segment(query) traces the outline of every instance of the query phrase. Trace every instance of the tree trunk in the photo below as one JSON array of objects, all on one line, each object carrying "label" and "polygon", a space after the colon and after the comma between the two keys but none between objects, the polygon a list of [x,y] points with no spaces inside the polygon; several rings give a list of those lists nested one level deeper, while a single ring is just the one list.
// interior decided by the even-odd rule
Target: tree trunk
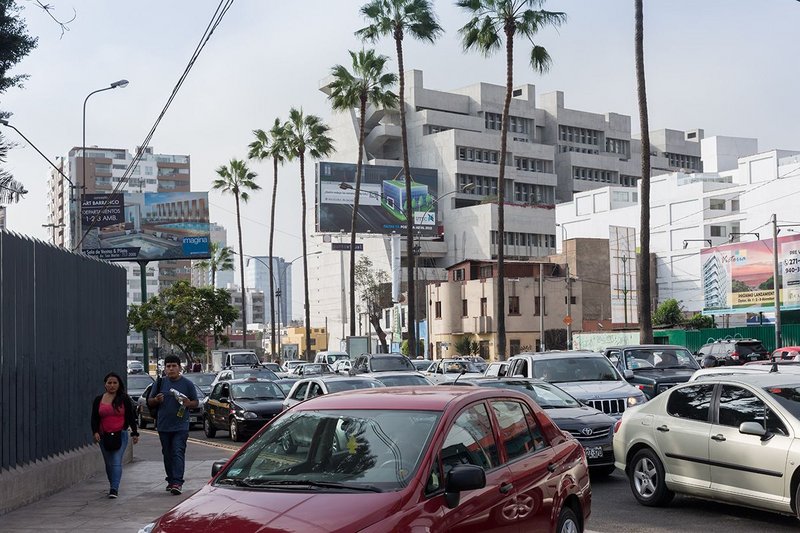
[{"label": "tree trunk", "polygon": [[350,314],[349,312],[350,328],[350,336],[356,336],[355,303],[355,262],[356,227],[360,196],[365,127],[365,118],[367,99],[367,93],[362,93],[360,100],[359,141],[358,150],[358,156],[356,172],[355,193],[352,216],[351,229],[350,258],[349,287],[350,287],[349,296]]},{"label": "tree trunk", "polygon": [[271,342],[271,352],[270,357],[274,357],[276,353],[276,336],[275,303],[275,278],[273,270],[274,263],[273,258],[274,230],[276,203],[278,180],[278,158],[274,156],[273,160],[274,180],[272,193],[272,197],[270,221],[269,250],[270,297]]},{"label": "tree trunk", "polygon": [[413,228],[414,220],[411,193],[411,178],[409,164],[404,92],[405,86],[402,43],[403,37],[402,28],[398,26],[394,32],[398,62],[399,76],[399,101],[401,120],[401,132],[403,159],[403,170],[405,179],[406,209],[406,219],[407,226],[406,230],[407,280],[407,314],[409,357],[413,359],[416,355],[416,332],[415,328],[416,320],[414,269],[415,260],[414,253]]},{"label": "tree trunk", "polygon": [[310,354],[311,350],[310,308],[309,291],[308,285],[309,279],[308,275],[306,221],[306,201],[304,171],[304,154],[302,151],[299,155],[300,168],[302,223],[301,231],[302,237],[303,270],[304,288],[304,306],[305,328],[305,352],[304,354],[306,361],[311,362]]},{"label": "tree trunk", "polygon": [[640,249],[638,257],[638,309],[640,329],[640,343],[650,345],[653,341],[651,300],[650,285],[650,183],[651,179],[649,122],[647,106],[643,49],[643,0],[635,0],[635,57],[638,101],[642,149],[640,192]]},{"label": "tree trunk", "polygon": [[244,276],[244,255],[242,241],[243,243],[240,210],[240,203],[238,191],[235,195],[236,205],[236,210],[238,233],[239,248],[240,268],[241,292],[242,320],[243,342],[243,347],[246,348],[247,333],[246,306],[246,294]]},{"label": "tree trunk", "polygon": [[388,344],[386,341],[386,332],[382,328],[380,324],[380,315],[375,315],[369,314],[369,320],[373,327],[382,347],[383,353],[388,353]]}]

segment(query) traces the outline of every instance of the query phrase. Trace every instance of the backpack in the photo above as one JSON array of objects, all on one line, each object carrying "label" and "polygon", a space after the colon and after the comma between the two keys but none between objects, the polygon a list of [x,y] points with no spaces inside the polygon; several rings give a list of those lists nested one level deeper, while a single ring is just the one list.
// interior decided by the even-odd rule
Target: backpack
[{"label": "backpack", "polygon": [[[162,381],[162,377],[159,376],[156,381],[154,385],[148,398],[154,398],[160,391]],[[150,407],[148,402],[147,406],[149,410],[150,414],[154,421],[154,425],[157,421],[157,418],[159,406],[154,407]]]}]

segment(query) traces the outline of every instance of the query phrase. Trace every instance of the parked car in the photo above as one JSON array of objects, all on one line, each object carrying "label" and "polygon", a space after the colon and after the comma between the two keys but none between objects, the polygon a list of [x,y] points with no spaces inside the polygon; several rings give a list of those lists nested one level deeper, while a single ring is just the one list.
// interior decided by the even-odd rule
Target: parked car
[{"label": "parked car", "polygon": [[352,366],[352,361],[349,359],[340,359],[334,363],[331,367],[335,373],[344,374],[349,374],[350,370]]},{"label": "parked car", "polygon": [[[587,351],[550,351],[545,352],[517,354],[509,359],[508,377],[521,377],[536,378],[553,383],[582,402],[615,418],[620,418],[626,409],[645,402],[646,398],[643,392],[629,384],[622,375],[603,354]],[[627,377],[633,373],[629,371]]]},{"label": "parked car", "polygon": [[391,371],[415,371],[415,367],[409,358],[401,354],[363,354],[355,359],[350,372],[352,374],[356,374]]},{"label": "parked car", "polygon": [[775,363],[763,361],[755,363],[749,363],[742,365],[716,367],[699,369],[692,375],[689,381],[694,381],[718,378],[724,376],[731,376],[747,374],[762,374],[771,372],[776,364],[780,372],[785,373],[800,374],[800,363],[788,361]]},{"label": "parked car", "polygon": [[[139,428],[147,428],[151,423],[155,429],[156,422],[151,415],[150,409],[147,406],[147,399],[149,398],[153,384],[150,384],[137,399],[134,405],[136,406],[137,421]],[[190,429],[195,425],[203,424],[203,404],[206,399],[206,394],[202,391],[200,387],[195,384],[196,392],[199,403],[197,407],[189,408],[188,412],[190,423]]]},{"label": "parked car", "polygon": [[756,339],[723,339],[708,343],[702,346],[695,354],[699,360],[708,355],[715,357],[720,365],[740,365],[750,361],[767,360],[769,357],[769,351],[763,346],[762,342]]},{"label": "parked car", "polygon": [[478,355],[472,355],[468,356],[462,355],[458,355],[453,358],[458,359],[469,361],[473,363],[477,368],[483,372],[487,369],[488,363],[484,358]]},{"label": "parked car", "polygon": [[183,376],[193,383],[206,395],[210,394],[212,386],[218,374],[209,372],[199,372],[197,373],[184,373]]},{"label": "parked car", "polygon": [[262,367],[270,370],[276,374],[277,375],[283,372],[282,368],[281,367],[278,363],[272,362],[265,362],[260,364]]},{"label": "parked car", "polygon": [[424,374],[417,372],[377,372],[370,374],[361,374],[357,377],[370,377],[382,383],[387,387],[398,386],[430,386],[435,384],[424,376]]},{"label": "parked car", "polygon": [[415,369],[420,372],[423,372],[428,370],[432,363],[432,361],[428,359],[412,359],[411,362]]},{"label": "parked car", "polygon": [[[272,531],[304,531],[313,528],[326,531],[358,531],[366,533],[411,530],[416,524],[433,533],[515,531],[582,532],[591,509],[591,490],[585,456],[579,443],[558,429],[549,417],[526,395],[510,390],[458,387],[435,387],[398,394],[398,389],[359,390],[315,398],[287,411],[268,425],[226,463],[214,463],[211,482],[147,527],[154,533],[183,532],[189,523],[194,530],[209,530],[227,524],[242,533],[262,531],[267,527]],[[289,443],[288,438],[297,435],[305,439]]]},{"label": "parked car", "polygon": [[319,396],[349,390],[380,387],[385,387],[383,383],[369,377],[355,376],[318,376],[298,380],[293,386],[283,403],[283,408],[287,409],[303,401]]},{"label": "parked car", "polygon": [[297,365],[293,370],[291,376],[303,376],[318,375],[335,374],[334,370],[332,369],[330,365],[322,363],[303,363],[305,364]]},{"label": "parked car", "polygon": [[590,470],[593,475],[607,476],[614,472],[615,468],[613,450],[613,431],[616,419],[580,402],[553,384],[536,379],[524,378],[497,378],[482,377],[459,380],[455,385],[462,386],[477,386],[513,390],[526,394],[540,407],[545,411],[561,430],[566,431],[584,447]]},{"label": "parked car", "polygon": [[768,373],[726,375],[676,386],[641,407],[627,411],[617,426],[614,438],[614,449],[617,467],[627,474],[634,497],[643,506],[664,506],[671,501],[675,493],[800,516],[800,486],[797,481],[800,474],[800,375],[777,372]]},{"label": "parked car", "polygon": [[500,362],[493,362],[488,364],[486,369],[484,372],[484,376],[489,377],[504,377],[506,376],[509,364],[508,361],[502,361]]},{"label": "parked car", "polygon": [[788,346],[773,351],[770,357],[771,361],[800,361],[800,346]]},{"label": "parked car", "polygon": [[144,366],[142,362],[138,360],[127,360],[127,374],[144,374],[145,372]]},{"label": "parked car", "polygon": [[442,359],[432,363],[425,375],[428,379],[437,384],[448,382],[452,382],[457,379],[461,379],[467,377],[478,377],[483,375],[484,371],[470,361],[462,359]]},{"label": "parked car", "polygon": [[298,365],[306,363],[307,361],[297,359],[299,360],[288,360],[284,361],[283,366],[284,372],[291,374],[295,367]]},{"label": "parked car", "polygon": [[241,441],[248,435],[252,435],[273,418],[282,411],[285,397],[281,389],[273,381],[254,377],[217,383],[203,406],[203,414],[202,418],[205,435],[209,438],[213,438],[218,430],[229,431],[231,441]]},{"label": "parked car", "polygon": [[631,345],[605,348],[604,354],[624,376],[629,369],[633,374],[627,374],[627,381],[638,388],[650,399],[679,383],[686,382],[696,370],[700,368],[693,354],[685,347],[674,345]]},{"label": "parked car", "polygon": [[275,381],[279,379],[277,375],[269,369],[258,366],[254,367],[237,367],[220,371],[212,384],[212,388],[218,383],[222,381],[228,381],[236,379],[243,379],[253,377]]},{"label": "parked car", "polygon": [[332,365],[338,361],[343,360],[348,360],[351,358],[347,352],[337,351],[322,351],[316,354],[314,362],[317,363],[322,363]]},{"label": "parked car", "polygon": [[128,374],[126,377],[126,390],[133,404],[135,405],[142,394],[147,387],[154,383],[154,379],[148,374]]}]

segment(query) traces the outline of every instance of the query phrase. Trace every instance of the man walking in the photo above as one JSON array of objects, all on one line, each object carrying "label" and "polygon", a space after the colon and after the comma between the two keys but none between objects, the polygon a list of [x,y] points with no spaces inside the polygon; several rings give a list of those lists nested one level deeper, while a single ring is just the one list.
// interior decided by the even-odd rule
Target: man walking
[{"label": "man walking", "polygon": [[148,399],[148,406],[157,409],[156,423],[161,444],[167,483],[166,490],[174,495],[181,494],[184,481],[185,461],[185,453],[190,423],[189,409],[197,406],[198,402],[195,385],[181,375],[181,368],[179,356],[169,355],[164,358],[166,379],[161,379],[156,382],[161,384],[157,391],[155,384]]}]

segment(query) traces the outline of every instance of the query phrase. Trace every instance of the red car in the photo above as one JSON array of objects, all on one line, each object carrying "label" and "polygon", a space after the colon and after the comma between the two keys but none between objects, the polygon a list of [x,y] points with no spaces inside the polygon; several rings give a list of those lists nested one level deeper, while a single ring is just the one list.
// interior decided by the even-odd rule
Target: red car
[{"label": "red car", "polygon": [[204,488],[148,526],[143,531],[171,533],[184,532],[350,532],[375,533],[415,531],[453,532],[524,531],[570,533],[581,532],[590,513],[591,495],[587,462],[581,445],[559,429],[527,395],[504,389],[453,387],[420,388],[398,387],[359,390],[317,397],[293,407],[267,425],[224,465],[215,465],[215,476]]}]

